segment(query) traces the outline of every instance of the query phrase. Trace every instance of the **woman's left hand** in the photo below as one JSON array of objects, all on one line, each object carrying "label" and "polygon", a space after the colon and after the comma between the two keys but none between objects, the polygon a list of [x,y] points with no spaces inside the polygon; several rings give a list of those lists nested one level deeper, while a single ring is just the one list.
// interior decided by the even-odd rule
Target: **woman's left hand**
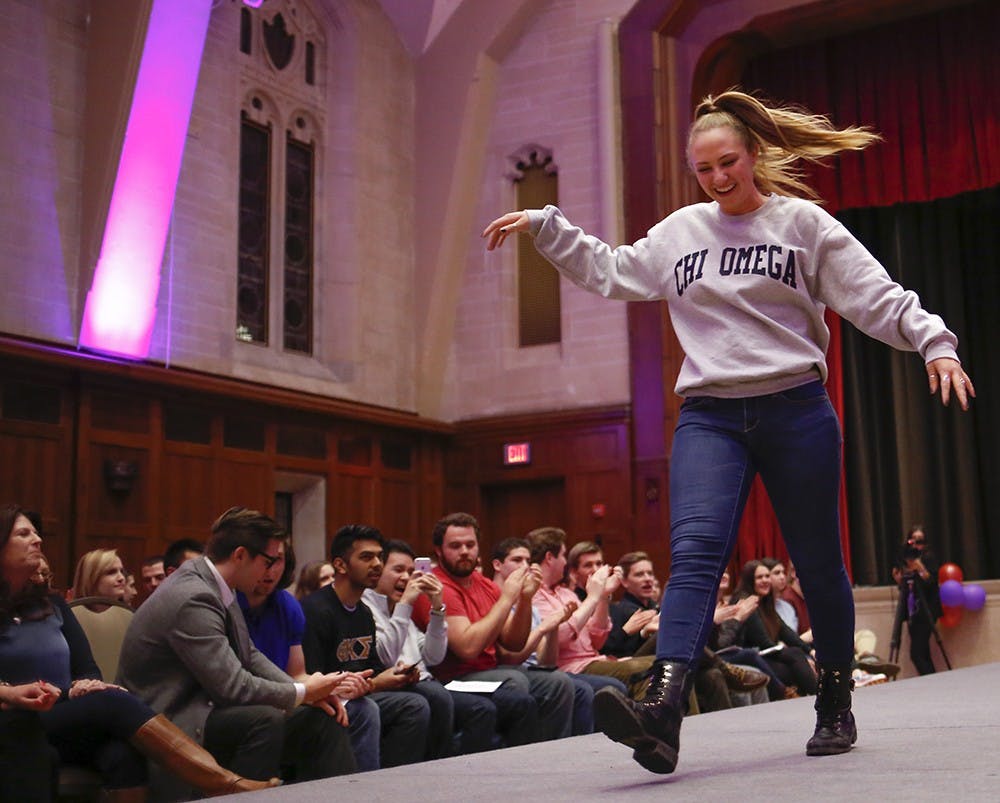
[{"label": "woman's left hand", "polygon": [[950,358],[938,358],[926,364],[931,395],[937,393],[940,387],[942,403],[947,406],[953,392],[958,399],[963,410],[968,410],[969,398],[974,398],[976,394],[972,382],[958,361]]},{"label": "woman's left hand", "polygon": [[86,678],[74,680],[69,691],[69,698],[74,699],[85,695],[94,692],[112,689],[125,691],[124,687],[113,684],[107,683],[101,680]]}]

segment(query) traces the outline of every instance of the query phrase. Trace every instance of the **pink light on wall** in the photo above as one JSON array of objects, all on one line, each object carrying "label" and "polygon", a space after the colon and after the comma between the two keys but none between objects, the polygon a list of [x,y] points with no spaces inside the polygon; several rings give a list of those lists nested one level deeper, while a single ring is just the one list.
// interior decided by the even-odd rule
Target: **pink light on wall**
[{"label": "pink light on wall", "polygon": [[154,323],[161,265],[213,0],[153,0],[150,18],[99,257],[85,307],[79,342],[82,347],[137,358],[146,358]]}]

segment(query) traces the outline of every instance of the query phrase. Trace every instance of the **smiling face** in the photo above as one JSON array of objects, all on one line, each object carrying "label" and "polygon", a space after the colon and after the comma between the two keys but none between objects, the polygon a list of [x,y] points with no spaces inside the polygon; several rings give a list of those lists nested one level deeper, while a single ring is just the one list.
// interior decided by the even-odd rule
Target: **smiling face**
[{"label": "smiling face", "polygon": [[767,567],[761,564],[756,567],[754,574],[754,593],[759,596],[763,597],[770,593],[771,587],[771,574]]},{"label": "smiling face", "polygon": [[763,205],[765,199],[754,182],[755,153],[751,153],[735,129],[727,125],[721,125],[695,133],[691,139],[688,152],[689,162],[703,191],[712,199],[718,202],[723,212],[729,215],[740,215],[753,211]]},{"label": "smiling face", "polygon": [[400,600],[414,569],[414,559],[404,552],[391,552],[386,557],[382,572],[375,590],[385,596],[394,604]]}]

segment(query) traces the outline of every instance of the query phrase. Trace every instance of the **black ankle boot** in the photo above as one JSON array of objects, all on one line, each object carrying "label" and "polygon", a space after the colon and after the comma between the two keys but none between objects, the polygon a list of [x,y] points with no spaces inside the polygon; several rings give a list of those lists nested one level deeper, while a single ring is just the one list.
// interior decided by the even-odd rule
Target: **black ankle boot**
[{"label": "black ankle boot", "polygon": [[806,754],[812,756],[837,754],[849,751],[857,738],[857,732],[853,715],[851,711],[851,693],[854,686],[850,666],[836,667],[828,667],[820,666],[818,670],[818,688],[815,706],[817,714],[817,722],[814,734],[807,743]]},{"label": "black ankle boot", "polygon": [[673,772],[676,765],[679,746],[679,731],[693,680],[693,675],[685,664],[657,660],[653,666],[649,687],[643,700],[635,702],[617,690],[606,687],[598,691],[594,699],[595,722],[600,730],[613,740],[633,748],[633,758],[646,769],[655,773],[666,774]]}]

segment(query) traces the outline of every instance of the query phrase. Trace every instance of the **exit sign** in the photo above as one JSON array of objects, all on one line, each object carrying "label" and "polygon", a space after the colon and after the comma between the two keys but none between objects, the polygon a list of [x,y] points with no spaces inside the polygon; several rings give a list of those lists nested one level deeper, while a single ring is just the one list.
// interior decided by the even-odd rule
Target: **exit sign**
[{"label": "exit sign", "polygon": [[504,465],[528,465],[531,461],[531,446],[529,442],[514,443],[504,444],[503,449],[503,459]]}]

